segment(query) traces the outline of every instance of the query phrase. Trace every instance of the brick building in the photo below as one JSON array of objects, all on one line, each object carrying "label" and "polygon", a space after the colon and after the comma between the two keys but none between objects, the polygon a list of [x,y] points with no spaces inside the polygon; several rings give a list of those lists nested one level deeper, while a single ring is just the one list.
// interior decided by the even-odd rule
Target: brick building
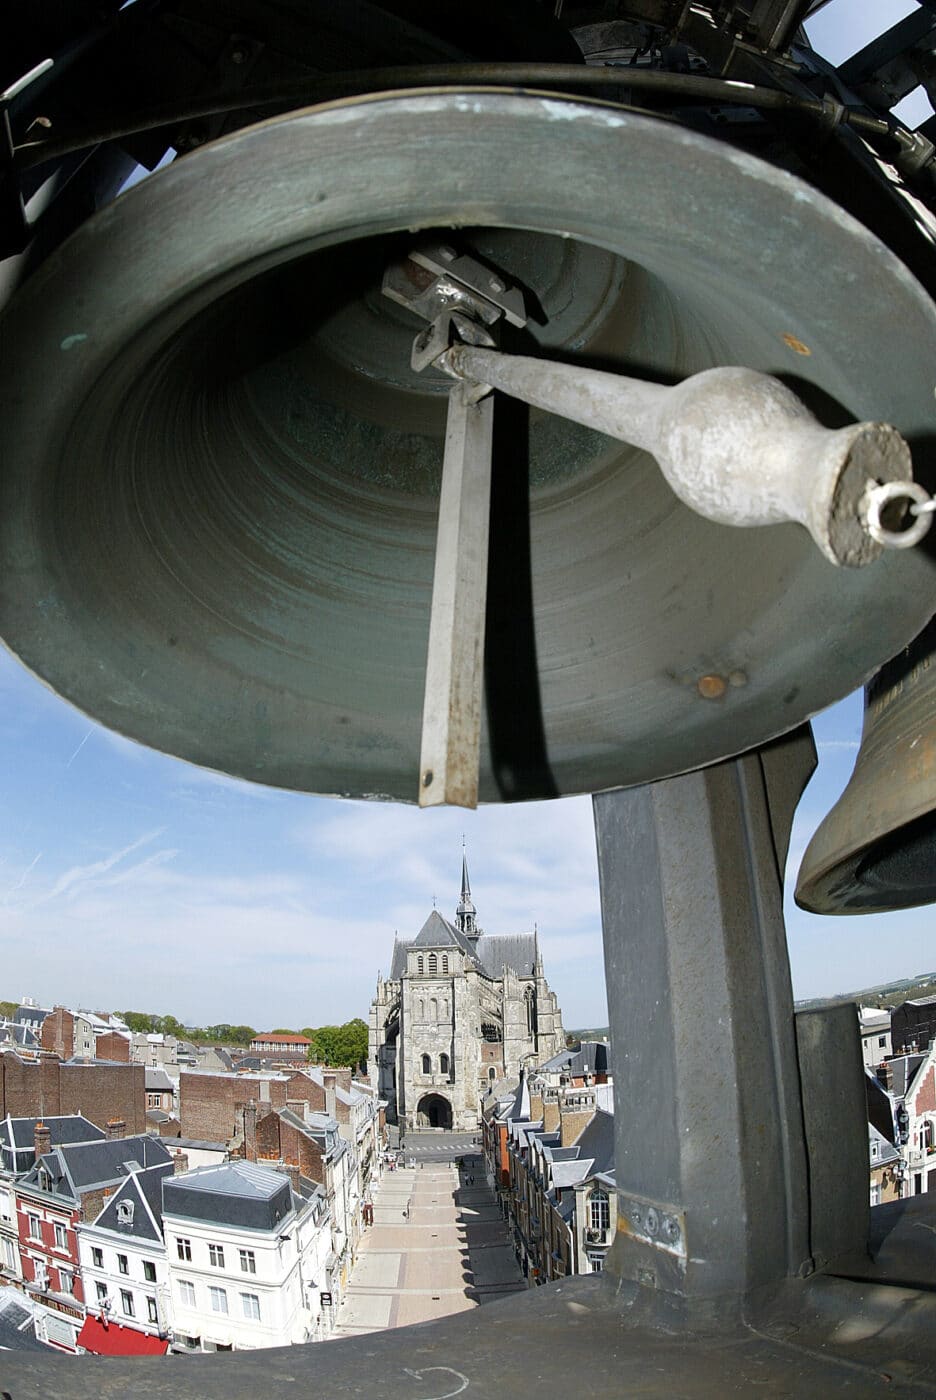
[{"label": "brick building", "polygon": [[44,1053],[28,1058],[14,1052],[0,1053],[0,1117],[32,1117],[82,1114],[101,1128],[110,1120],[119,1119],[126,1123],[128,1132],[136,1133],[146,1131],[145,1071],[142,1064],[84,1061],[61,1062],[54,1054]]},{"label": "brick building", "polygon": [[925,1052],[936,1037],[936,995],[925,998],[909,1000],[894,1008],[891,1014],[891,1029],[892,1053],[896,1055],[914,1051]]},{"label": "brick building", "polygon": [[[305,1106],[316,1112],[326,1112],[326,1090],[321,1070],[311,1066],[309,1071],[293,1070],[216,1073],[198,1070],[182,1071],[180,1078],[180,1102],[179,1113],[183,1137],[224,1143],[237,1132],[238,1112],[250,1102],[280,1110],[290,1105],[297,1105],[301,1117]],[[337,1067],[324,1072],[334,1076],[336,1088],[341,1091],[336,1097],[334,1116],[340,1121],[348,1122],[351,1069]]]},{"label": "brick building", "polygon": [[82,1011],[72,1011],[62,1006],[56,1006],[43,1020],[40,1033],[40,1046],[66,1060],[79,1057],[128,1063],[130,1059],[131,1034],[120,1018]]},{"label": "brick building", "polygon": [[41,1328],[37,1323],[37,1336],[61,1348],[74,1351],[85,1311],[76,1226],[84,1219],[95,1219],[113,1193],[134,1170],[172,1161],[168,1150],[154,1136],[124,1136],[125,1124],[115,1121],[107,1125],[107,1137],[100,1141],[60,1145],[50,1149],[49,1130],[37,1123],[35,1130],[35,1165],[15,1186],[21,1270],[25,1287],[42,1306]]}]

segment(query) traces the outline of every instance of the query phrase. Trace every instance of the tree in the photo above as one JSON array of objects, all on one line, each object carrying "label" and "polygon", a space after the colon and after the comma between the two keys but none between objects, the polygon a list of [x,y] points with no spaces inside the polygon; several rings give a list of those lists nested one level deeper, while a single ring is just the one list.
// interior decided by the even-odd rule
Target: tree
[{"label": "tree", "polygon": [[156,1028],[159,1017],[152,1013],[133,1011],[123,1011],[122,1016],[128,1028],[135,1033],[152,1033]]},{"label": "tree", "polygon": [[18,1008],[18,1003],[4,1000],[0,1002],[0,1016],[8,1018],[12,1018]]},{"label": "tree", "polygon": [[366,1061],[368,1044],[368,1027],[362,1019],[356,1018],[339,1026],[334,1025],[317,1028],[307,1028],[303,1033],[311,1042],[308,1058],[312,1062],[332,1066],[349,1066],[353,1068]]}]

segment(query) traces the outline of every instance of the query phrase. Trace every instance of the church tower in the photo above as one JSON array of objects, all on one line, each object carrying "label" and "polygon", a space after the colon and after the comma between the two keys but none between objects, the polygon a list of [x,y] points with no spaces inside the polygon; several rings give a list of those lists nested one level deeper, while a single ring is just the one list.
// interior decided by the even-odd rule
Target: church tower
[{"label": "church tower", "polygon": [[456,928],[467,937],[472,940],[476,941],[480,934],[476,921],[476,909],[472,901],[467,866],[466,854],[463,847],[462,877],[460,898],[456,912]]},{"label": "church tower", "polygon": [[434,907],[414,938],[394,940],[389,978],[378,978],[377,994],[370,1011],[369,1059],[382,1097],[387,1100],[387,1118],[406,1132],[433,1129],[476,1132],[479,1122],[478,1104],[493,1083],[516,1073],[520,1065],[547,1060],[564,1047],[564,1036],[557,1001],[546,980],[536,932],[489,936],[479,926],[471,894],[466,855],[463,847],[461,890],[453,923]]}]

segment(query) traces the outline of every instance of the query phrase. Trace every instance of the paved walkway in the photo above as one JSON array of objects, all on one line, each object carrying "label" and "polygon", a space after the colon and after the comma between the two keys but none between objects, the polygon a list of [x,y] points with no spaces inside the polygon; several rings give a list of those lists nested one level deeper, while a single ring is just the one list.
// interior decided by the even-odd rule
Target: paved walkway
[{"label": "paved walkway", "polygon": [[479,1168],[472,1186],[453,1164],[430,1164],[386,1172],[374,1196],[374,1225],[367,1228],[338,1317],[334,1337],[344,1337],[436,1319],[525,1288],[499,1213]]}]

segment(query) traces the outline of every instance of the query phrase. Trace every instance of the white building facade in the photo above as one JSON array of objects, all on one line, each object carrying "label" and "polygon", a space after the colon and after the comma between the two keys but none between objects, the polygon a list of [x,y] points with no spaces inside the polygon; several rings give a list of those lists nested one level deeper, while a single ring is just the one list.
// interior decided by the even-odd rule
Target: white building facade
[{"label": "white building facade", "polygon": [[318,1192],[309,1200],[295,1192],[287,1175],[251,1162],[233,1161],[179,1175],[164,1183],[163,1215],[176,1352],[255,1349],[312,1341],[323,1332],[321,1288],[330,1241],[325,1200]]},{"label": "white building facade", "polygon": [[[168,1264],[164,1245],[161,1216],[162,1182],[174,1174],[171,1164],[136,1171],[109,1200],[94,1221],[80,1224],[77,1228],[79,1255],[87,1315],[104,1324],[128,1328],[148,1338],[167,1340],[171,1329]],[[107,1342],[95,1328],[93,1343],[83,1327],[84,1340],[79,1336],[79,1346],[96,1351]]]}]

